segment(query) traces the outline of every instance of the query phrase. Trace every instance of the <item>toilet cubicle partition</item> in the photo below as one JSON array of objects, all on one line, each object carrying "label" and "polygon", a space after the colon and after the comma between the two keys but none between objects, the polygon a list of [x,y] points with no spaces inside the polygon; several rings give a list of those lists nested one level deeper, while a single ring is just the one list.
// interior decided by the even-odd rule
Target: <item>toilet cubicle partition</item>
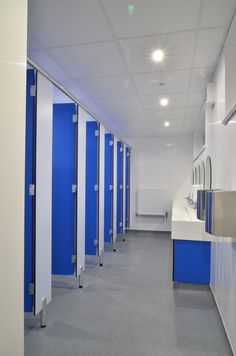
[{"label": "toilet cubicle partition", "polygon": [[117,143],[117,235],[122,234],[123,232],[123,183],[123,144],[120,140]]},{"label": "toilet cubicle partition", "polygon": [[104,239],[106,243],[112,243],[113,241],[113,161],[114,143],[113,134],[109,133],[105,133],[105,172],[104,170],[105,177],[105,184],[104,199],[105,203],[104,216]]},{"label": "toilet cubicle partition", "polygon": [[85,255],[97,255],[98,253],[99,241],[98,243],[99,229],[99,215],[98,211],[99,205],[99,144],[99,124],[95,121],[87,121],[86,126],[86,193],[85,226]]},{"label": "toilet cubicle partition", "polygon": [[130,214],[129,216],[130,208],[130,148],[128,147],[126,147],[126,153],[125,151],[126,157],[126,163],[125,182],[125,192],[126,196],[125,207],[125,228],[128,228],[129,226]]},{"label": "toilet cubicle partition", "polygon": [[77,105],[73,103],[53,104],[53,165],[52,182],[53,186],[52,191],[52,274],[57,275],[72,275],[76,274],[77,244],[77,199],[76,195],[77,191],[77,152],[78,132],[77,109]]},{"label": "toilet cubicle partition", "polygon": [[46,306],[51,300],[51,251],[52,239],[51,232],[52,228],[51,224],[52,204],[52,135],[52,84],[42,75],[30,69],[27,73],[26,134],[25,198],[25,287],[25,312],[32,312],[36,315],[41,311],[45,311]]}]

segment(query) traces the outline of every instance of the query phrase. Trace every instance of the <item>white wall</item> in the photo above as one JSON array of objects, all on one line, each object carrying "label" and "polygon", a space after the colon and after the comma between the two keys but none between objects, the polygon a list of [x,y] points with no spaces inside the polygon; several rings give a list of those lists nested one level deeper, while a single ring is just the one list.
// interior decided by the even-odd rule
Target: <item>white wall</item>
[{"label": "white wall", "polygon": [[24,269],[23,259],[24,239],[24,176],[25,154],[25,131],[26,61],[27,17],[27,0],[2,0],[1,4],[0,19],[0,41],[1,45],[0,56],[0,96],[1,100],[0,111],[0,163],[1,167],[0,184],[0,195],[1,199],[0,210],[0,279],[1,283],[0,306],[1,323],[0,328],[0,355],[13,356],[23,356],[24,352],[23,316],[23,291]]},{"label": "white wall", "polygon": [[[172,203],[175,198],[177,193],[187,196],[191,177],[192,161],[192,137],[161,137],[157,138],[148,137],[148,138],[126,139],[132,148],[131,166],[130,203],[130,229],[149,230],[170,231],[171,227],[171,217]],[[136,216],[136,194],[139,189],[166,189],[168,192],[168,211],[169,215],[167,220],[156,217],[148,217]]]}]

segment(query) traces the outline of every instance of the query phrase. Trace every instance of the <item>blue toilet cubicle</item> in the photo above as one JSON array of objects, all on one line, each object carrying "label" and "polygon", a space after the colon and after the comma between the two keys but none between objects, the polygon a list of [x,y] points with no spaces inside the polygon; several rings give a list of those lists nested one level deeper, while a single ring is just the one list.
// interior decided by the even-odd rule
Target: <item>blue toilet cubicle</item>
[{"label": "blue toilet cubicle", "polygon": [[121,234],[123,231],[122,224],[123,226],[123,144],[120,140],[117,143],[117,234]]},{"label": "blue toilet cubicle", "polygon": [[113,135],[109,133],[108,133],[106,134],[105,135],[105,169],[104,176],[105,174],[104,185],[105,183],[104,192],[104,242],[111,243],[113,234],[112,232],[113,230],[113,174],[113,155],[114,149],[113,142]]},{"label": "blue toilet cubicle", "polygon": [[35,183],[36,168],[35,166],[36,154],[35,150],[36,138],[36,114],[35,116],[36,98],[32,94],[32,89],[36,83],[36,72],[32,69],[27,70],[26,101],[26,133],[25,156],[25,210],[24,249],[24,308],[25,312],[32,312],[34,303],[33,294],[34,294],[30,287],[34,285],[35,273],[34,274],[35,264],[35,200],[31,189]]},{"label": "blue toilet cubicle", "polygon": [[53,104],[53,156],[52,179],[52,274],[57,275],[74,275],[76,266],[75,259],[77,247],[76,246],[77,208],[76,193],[77,171],[77,144],[78,136],[77,121],[72,119],[76,114],[77,108],[75,103],[66,103],[64,104]]},{"label": "blue toilet cubicle", "polygon": [[130,198],[130,151],[129,147],[126,147],[126,165],[125,180],[126,178],[125,187],[126,198],[125,205],[125,228],[129,227],[129,216]]},{"label": "blue toilet cubicle", "polygon": [[95,121],[88,121],[86,124],[86,193],[85,216],[86,214],[85,223],[85,255],[97,255],[98,239],[98,206],[99,202],[98,198],[99,176],[99,124]]}]

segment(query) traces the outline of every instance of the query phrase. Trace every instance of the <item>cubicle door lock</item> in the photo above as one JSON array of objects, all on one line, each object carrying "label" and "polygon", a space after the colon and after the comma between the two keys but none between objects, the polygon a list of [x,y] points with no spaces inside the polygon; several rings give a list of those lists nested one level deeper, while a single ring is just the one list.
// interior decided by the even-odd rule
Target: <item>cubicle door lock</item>
[{"label": "cubicle door lock", "polygon": [[110,146],[113,146],[114,142],[115,141],[110,140]]},{"label": "cubicle door lock", "polygon": [[113,189],[113,185],[110,185],[109,188],[110,191],[114,190]]},{"label": "cubicle door lock", "polygon": [[120,190],[124,189],[123,188],[123,185],[121,183],[120,185]]},{"label": "cubicle door lock", "polygon": [[96,246],[97,248],[98,244],[98,239],[95,239],[94,242],[94,246]]},{"label": "cubicle door lock", "polygon": [[113,230],[111,228],[109,231],[109,235],[112,235],[113,234]]},{"label": "cubicle door lock", "polygon": [[96,193],[99,189],[99,188],[98,184],[95,184],[94,187],[94,191],[96,191]]},{"label": "cubicle door lock", "polygon": [[74,184],[72,186],[72,193],[76,193],[77,191],[77,186],[78,185]]},{"label": "cubicle door lock", "polygon": [[34,184],[30,184],[29,187],[29,195],[31,196],[35,196],[35,185]]},{"label": "cubicle door lock", "polygon": [[72,114],[72,122],[74,123],[78,122],[78,117],[75,113],[73,116]]},{"label": "cubicle door lock", "polygon": [[77,260],[77,256],[76,255],[72,255],[71,258],[71,263],[74,264],[75,264]]}]

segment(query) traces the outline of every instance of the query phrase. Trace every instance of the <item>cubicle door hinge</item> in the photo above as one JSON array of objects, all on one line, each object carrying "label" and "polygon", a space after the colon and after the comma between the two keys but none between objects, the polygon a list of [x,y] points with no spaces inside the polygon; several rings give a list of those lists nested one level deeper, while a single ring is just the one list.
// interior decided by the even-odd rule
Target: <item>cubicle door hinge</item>
[{"label": "cubicle door hinge", "polygon": [[77,185],[76,184],[72,184],[72,193],[77,193]]},{"label": "cubicle door hinge", "polygon": [[98,244],[98,239],[95,239],[94,242],[94,246],[96,246],[97,248]]},{"label": "cubicle door hinge", "polygon": [[99,190],[99,186],[100,185],[96,184],[94,186],[94,191],[98,192],[97,191]]},{"label": "cubicle door hinge", "polygon": [[29,187],[29,196],[35,196],[35,184],[30,184]]},{"label": "cubicle door hinge", "polygon": [[75,114],[73,115],[72,116],[72,122],[74,123],[78,122],[78,116],[79,115]]},{"label": "cubicle door hinge", "polygon": [[35,290],[34,286],[35,287],[33,283],[29,283],[28,288],[29,295],[33,296],[34,294],[34,288]]},{"label": "cubicle door hinge", "polygon": [[110,185],[109,188],[110,191],[114,190],[113,189],[113,185]]},{"label": "cubicle door hinge", "polygon": [[95,130],[95,135],[96,137],[99,136],[99,130]]},{"label": "cubicle door hinge", "polygon": [[110,140],[109,144],[111,145],[109,146],[113,146],[114,142],[113,140]]},{"label": "cubicle door hinge", "polygon": [[76,264],[77,260],[77,256],[76,255],[72,255],[71,258],[71,262],[72,264]]},{"label": "cubicle door hinge", "polygon": [[30,95],[31,97],[35,97],[36,95],[36,85],[31,85],[30,88]]},{"label": "cubicle door hinge", "polygon": [[123,147],[120,147],[120,152],[123,152]]}]

